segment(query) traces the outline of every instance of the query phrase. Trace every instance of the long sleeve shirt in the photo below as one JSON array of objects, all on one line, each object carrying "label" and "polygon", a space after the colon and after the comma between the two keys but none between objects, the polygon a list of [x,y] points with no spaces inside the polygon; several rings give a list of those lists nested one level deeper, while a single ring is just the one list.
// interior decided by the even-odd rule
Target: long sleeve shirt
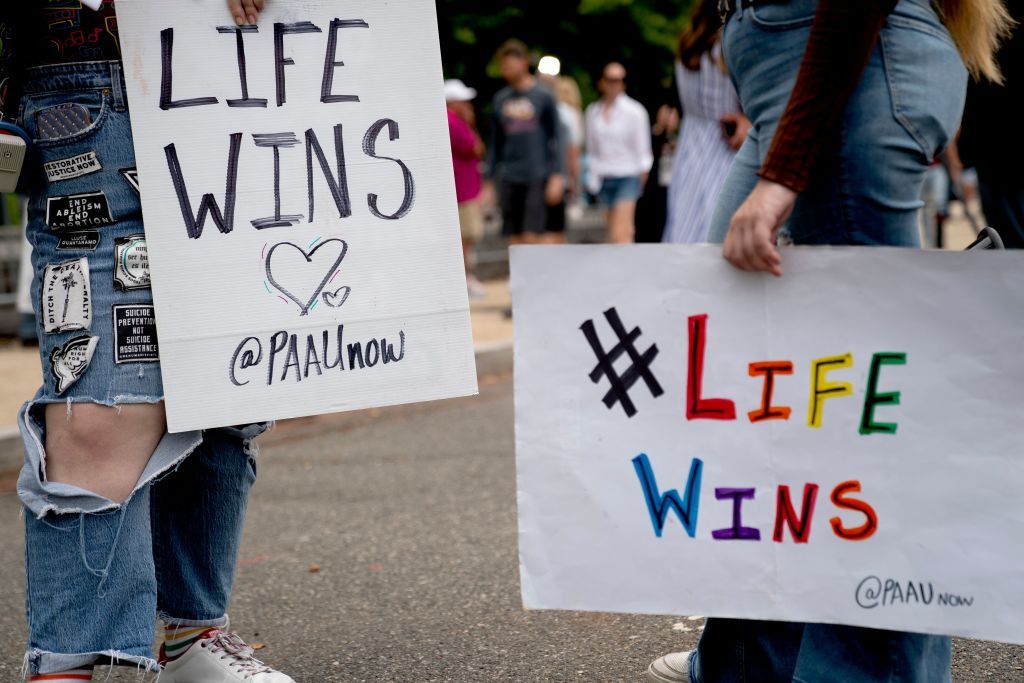
[{"label": "long sleeve shirt", "polygon": [[471,126],[453,111],[449,109],[448,118],[457,198],[457,202],[461,203],[475,199],[480,195],[481,187],[479,145],[479,138]]},{"label": "long sleeve shirt", "polygon": [[487,173],[490,178],[498,177],[507,182],[526,184],[540,181],[562,172],[563,163],[561,154],[560,127],[555,96],[546,88],[536,83],[531,88],[521,91],[508,87],[498,92],[493,101],[491,144],[488,151]]},{"label": "long sleeve shirt", "polygon": [[653,163],[650,119],[645,107],[624,93],[616,97],[610,105],[602,101],[595,102],[587,108],[585,116],[588,168],[588,177],[592,185],[599,183],[601,178],[638,176],[649,172]]}]

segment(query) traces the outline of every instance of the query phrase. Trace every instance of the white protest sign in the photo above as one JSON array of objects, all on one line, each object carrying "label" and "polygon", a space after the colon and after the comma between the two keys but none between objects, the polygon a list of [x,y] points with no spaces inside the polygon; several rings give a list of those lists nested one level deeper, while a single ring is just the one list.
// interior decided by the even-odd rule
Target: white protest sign
[{"label": "white protest sign", "polygon": [[527,247],[513,249],[516,431],[522,591],[527,608],[703,615],[843,624],[1024,642],[1024,449],[1021,425],[1024,408],[1024,260],[1017,252],[950,253],[878,248],[798,248],[785,250],[783,278],[741,273],[723,261],[719,247]]},{"label": "white protest sign", "polygon": [[118,0],[118,17],[138,168],[121,170],[126,184],[141,191],[149,271],[124,282],[152,281],[169,426],[174,431],[474,394],[476,381],[444,99],[435,8],[432,0],[269,1],[258,26],[235,28],[225,2]]}]

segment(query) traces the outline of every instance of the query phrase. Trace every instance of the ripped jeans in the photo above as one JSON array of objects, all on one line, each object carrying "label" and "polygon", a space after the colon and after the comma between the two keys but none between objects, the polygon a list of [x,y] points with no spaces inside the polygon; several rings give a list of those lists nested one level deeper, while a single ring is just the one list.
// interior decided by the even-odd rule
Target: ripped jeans
[{"label": "ripped jeans", "polygon": [[27,455],[17,486],[25,509],[28,641],[26,673],[55,673],[109,659],[157,671],[152,649],[156,617],[177,625],[224,626],[249,492],[256,475],[252,439],[267,429],[265,424],[163,435],[128,498],[120,504],[83,488],[47,480],[45,406],[67,403],[68,419],[75,420],[76,406],[89,403],[110,406],[159,403],[163,396],[148,264],[130,124],[120,63],[106,61],[28,68],[19,115],[21,125],[34,139],[33,154],[23,170],[29,186],[28,236],[33,248],[33,291],[45,383],[18,416]]},{"label": "ripped jeans", "polygon": [[151,649],[156,618],[181,626],[225,626],[249,491],[257,475],[248,440],[267,426],[253,424],[244,428],[208,430],[186,442],[174,434],[166,435],[157,450],[173,449],[180,456],[167,472],[145,472],[135,493],[123,504],[86,512],[89,494],[66,485],[42,483],[49,491],[44,497],[54,508],[37,517],[32,501],[40,485],[29,482],[31,464],[27,464],[19,483],[19,492],[28,507],[25,517],[28,635],[27,672],[50,674],[108,659],[156,671],[157,665]]}]

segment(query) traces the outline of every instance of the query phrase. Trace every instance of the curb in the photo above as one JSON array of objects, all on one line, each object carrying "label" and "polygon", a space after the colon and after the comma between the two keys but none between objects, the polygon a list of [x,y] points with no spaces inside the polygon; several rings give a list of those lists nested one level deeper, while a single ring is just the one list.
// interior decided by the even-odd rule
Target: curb
[{"label": "curb", "polygon": [[[503,375],[511,372],[513,364],[513,345],[511,340],[478,344],[474,346],[478,378],[496,375]],[[21,436],[17,427],[0,427],[0,473],[9,472],[15,472],[21,468],[23,460],[23,448]]]}]

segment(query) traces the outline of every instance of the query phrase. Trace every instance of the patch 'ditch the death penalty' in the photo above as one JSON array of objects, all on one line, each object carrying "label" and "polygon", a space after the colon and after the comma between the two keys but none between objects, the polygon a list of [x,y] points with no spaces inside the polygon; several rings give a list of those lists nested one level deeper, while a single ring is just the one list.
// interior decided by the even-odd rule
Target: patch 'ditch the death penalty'
[{"label": "patch 'ditch the death penalty'", "polygon": [[41,286],[41,304],[40,311],[46,333],[55,333],[76,330],[89,330],[92,318],[92,307],[89,277],[89,264],[85,257],[61,263],[47,265],[44,270]]}]

